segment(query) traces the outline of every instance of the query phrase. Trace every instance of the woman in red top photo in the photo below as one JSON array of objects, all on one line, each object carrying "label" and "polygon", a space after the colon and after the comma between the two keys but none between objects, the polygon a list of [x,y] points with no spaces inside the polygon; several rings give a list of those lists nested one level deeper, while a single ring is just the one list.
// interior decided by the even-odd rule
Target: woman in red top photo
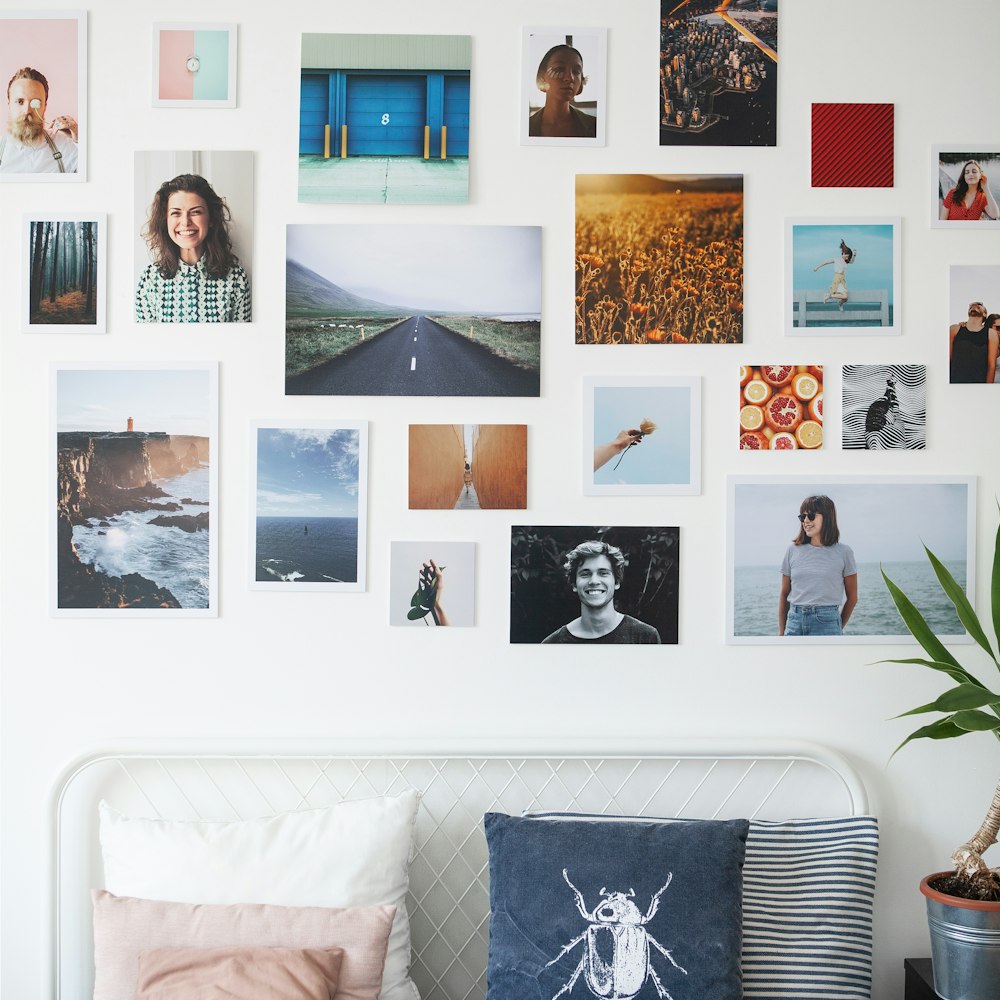
[{"label": "woman in red top photo", "polygon": [[990,191],[986,176],[977,160],[968,160],[963,167],[961,174],[955,187],[949,190],[943,201],[939,214],[940,220],[959,221],[977,221],[983,220],[996,221],[1000,215],[996,199]]}]

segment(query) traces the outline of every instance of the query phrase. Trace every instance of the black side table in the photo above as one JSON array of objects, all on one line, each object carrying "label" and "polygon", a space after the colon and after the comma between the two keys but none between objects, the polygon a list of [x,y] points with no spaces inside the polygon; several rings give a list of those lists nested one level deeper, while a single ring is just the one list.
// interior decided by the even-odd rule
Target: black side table
[{"label": "black side table", "polygon": [[939,995],[934,991],[932,962],[930,958],[906,958],[904,962],[905,979],[904,984],[904,1000],[940,1000]]}]

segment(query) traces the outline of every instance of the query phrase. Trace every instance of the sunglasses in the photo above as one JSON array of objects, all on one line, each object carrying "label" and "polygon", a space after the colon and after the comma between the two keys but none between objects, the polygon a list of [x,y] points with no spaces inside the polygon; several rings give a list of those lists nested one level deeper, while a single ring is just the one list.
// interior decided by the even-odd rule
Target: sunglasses
[{"label": "sunglasses", "polygon": [[807,519],[811,521],[814,520],[819,512],[811,510],[806,511],[797,515],[799,521],[803,522]]}]

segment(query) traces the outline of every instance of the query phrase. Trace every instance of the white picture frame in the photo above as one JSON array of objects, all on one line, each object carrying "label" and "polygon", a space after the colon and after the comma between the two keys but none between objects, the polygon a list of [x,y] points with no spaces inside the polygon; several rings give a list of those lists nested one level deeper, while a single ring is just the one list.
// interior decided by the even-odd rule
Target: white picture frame
[{"label": "white picture frame", "polygon": [[237,102],[238,25],[231,22],[186,22],[157,22],[152,25],[151,105],[158,108],[208,109],[236,108]]},{"label": "white picture frame", "polygon": [[955,157],[977,160],[981,165],[994,200],[1000,205],[1000,144],[978,143],[948,143],[931,146],[930,207],[930,225],[932,229],[954,230],[958,229],[979,230],[1000,230],[1000,216],[991,219],[982,217],[978,220],[956,220],[940,219],[940,213],[950,185],[954,185],[958,178],[959,164],[953,161]]}]

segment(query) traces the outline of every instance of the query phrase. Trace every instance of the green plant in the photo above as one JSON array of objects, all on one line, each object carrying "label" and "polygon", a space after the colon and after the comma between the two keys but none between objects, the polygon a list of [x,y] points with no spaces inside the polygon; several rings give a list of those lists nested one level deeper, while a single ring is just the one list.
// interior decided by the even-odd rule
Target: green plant
[{"label": "green plant", "polygon": [[428,564],[424,564],[418,575],[418,586],[410,600],[410,606],[407,616],[408,620],[414,621],[424,619],[427,625],[426,618],[429,614],[435,624],[440,626],[448,623],[443,619],[439,599],[445,566],[436,566],[432,561]]},{"label": "green plant", "polygon": [[[897,609],[907,628],[929,657],[880,661],[921,665],[947,675],[955,684],[932,702],[903,713],[896,718],[931,713],[943,713],[943,717],[914,731],[894,751],[917,739],[951,739],[979,732],[990,732],[1000,741],[1000,696],[964,667],[942,643],[910,600],[883,570],[882,575]],[[978,832],[951,855],[959,885],[941,890],[973,898],[1000,899],[1000,869],[990,869],[981,856],[997,839],[1000,828],[1000,785],[999,781],[986,816]],[[927,555],[942,590],[954,606],[962,625],[1000,671],[1000,658],[991,645],[980,619],[961,587],[940,560],[924,545]],[[1000,529],[998,525],[991,578],[991,614],[995,638],[1000,640]]]}]

